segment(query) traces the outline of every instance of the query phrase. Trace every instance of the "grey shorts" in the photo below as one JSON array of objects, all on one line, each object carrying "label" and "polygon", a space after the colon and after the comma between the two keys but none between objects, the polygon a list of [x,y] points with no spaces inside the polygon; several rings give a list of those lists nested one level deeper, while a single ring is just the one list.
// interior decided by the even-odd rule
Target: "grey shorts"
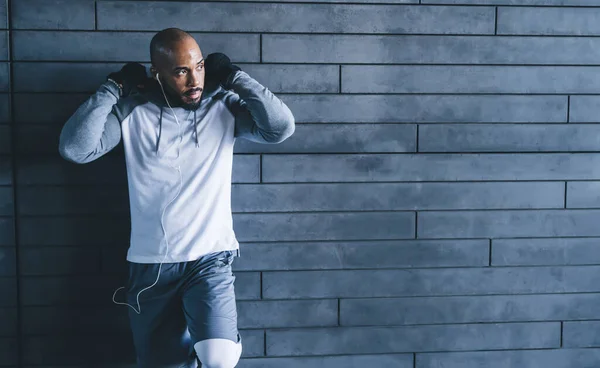
[{"label": "grey shorts", "polygon": [[[130,308],[129,312],[130,324],[139,367],[196,367],[197,361],[193,347],[196,342],[212,338],[223,338],[238,342],[240,338],[237,326],[237,313],[234,286],[235,277],[232,271],[233,257],[240,255],[237,250],[214,253],[204,256],[197,260],[188,262],[163,264],[158,282],[152,287],[142,292],[139,297],[140,314]],[[127,302],[137,309],[137,295],[139,291],[153,284],[156,280],[160,264],[140,264],[129,262],[129,279],[127,285]]]}]

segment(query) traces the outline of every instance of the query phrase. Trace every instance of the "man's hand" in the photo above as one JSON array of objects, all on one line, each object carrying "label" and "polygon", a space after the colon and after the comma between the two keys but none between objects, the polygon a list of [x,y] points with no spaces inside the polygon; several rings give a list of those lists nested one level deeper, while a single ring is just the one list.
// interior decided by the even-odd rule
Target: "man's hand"
[{"label": "man's hand", "polygon": [[205,59],[205,85],[211,87],[220,84],[226,89],[229,89],[229,84],[235,72],[241,70],[238,66],[232,64],[228,56],[222,53],[211,53]]},{"label": "man's hand", "polygon": [[142,88],[147,81],[148,77],[146,73],[146,68],[142,65],[138,63],[131,62],[124,65],[120,71],[109,74],[107,78],[112,80],[120,86],[121,92],[122,97],[128,96],[135,87]]}]

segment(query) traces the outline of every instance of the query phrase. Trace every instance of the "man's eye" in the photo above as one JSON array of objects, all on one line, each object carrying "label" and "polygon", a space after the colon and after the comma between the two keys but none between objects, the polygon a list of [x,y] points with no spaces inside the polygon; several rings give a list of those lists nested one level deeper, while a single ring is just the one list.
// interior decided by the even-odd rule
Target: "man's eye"
[{"label": "man's eye", "polygon": [[204,65],[199,65],[198,68],[198,70],[203,70],[204,69]]},{"label": "man's eye", "polygon": [[183,75],[187,72],[184,70],[180,70],[178,73],[178,75]]}]

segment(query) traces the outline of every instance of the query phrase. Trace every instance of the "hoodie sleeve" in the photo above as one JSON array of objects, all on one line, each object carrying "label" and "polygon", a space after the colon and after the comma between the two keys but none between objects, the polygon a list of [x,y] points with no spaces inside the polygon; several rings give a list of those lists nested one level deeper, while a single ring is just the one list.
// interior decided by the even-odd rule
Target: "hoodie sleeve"
[{"label": "hoodie sleeve", "polygon": [[229,84],[235,93],[230,96],[229,106],[235,117],[235,136],[259,143],[281,143],[292,135],[295,130],[295,119],[290,109],[277,97],[269,90],[243,71],[237,71]]},{"label": "hoodie sleeve", "polygon": [[80,164],[88,163],[99,158],[117,146],[121,139],[121,130],[119,120],[113,111],[113,107],[119,100],[119,87],[107,80],[97,91],[81,105],[67,121],[62,129],[59,140],[59,154],[68,161]]}]

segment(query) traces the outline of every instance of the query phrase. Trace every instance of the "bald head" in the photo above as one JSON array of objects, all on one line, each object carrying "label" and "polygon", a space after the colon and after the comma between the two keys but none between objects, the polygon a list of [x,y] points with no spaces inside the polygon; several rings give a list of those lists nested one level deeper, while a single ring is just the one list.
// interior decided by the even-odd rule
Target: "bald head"
[{"label": "bald head", "polygon": [[185,106],[194,107],[199,101],[204,84],[204,59],[201,51],[196,41],[189,33],[177,28],[168,28],[157,33],[152,39],[150,45],[151,63],[152,61],[151,73],[155,76],[158,74],[163,87],[168,91],[173,98],[181,99],[181,104]]},{"label": "bald head", "polygon": [[181,43],[190,43],[194,44],[198,47],[193,37],[189,33],[177,28],[167,28],[155,34],[150,43],[150,55],[152,64],[156,64],[160,62],[162,58],[167,57],[167,59]]}]

